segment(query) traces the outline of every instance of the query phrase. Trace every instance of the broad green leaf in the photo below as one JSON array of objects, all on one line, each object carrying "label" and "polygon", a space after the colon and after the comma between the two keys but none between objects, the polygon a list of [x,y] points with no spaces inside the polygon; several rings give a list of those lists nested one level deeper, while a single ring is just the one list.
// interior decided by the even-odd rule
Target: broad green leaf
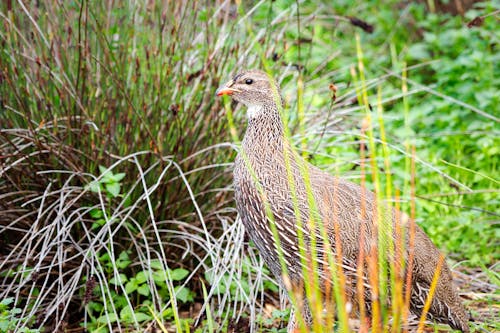
[{"label": "broad green leaf", "polygon": [[98,228],[104,225],[105,225],[106,221],[105,219],[99,219],[97,220],[93,223],[91,228],[94,229]]},{"label": "broad green leaf", "polygon": [[120,318],[122,321],[129,322],[129,323],[133,322],[132,317],[133,311],[129,305],[126,305],[120,312]]},{"label": "broad green leaf", "polygon": [[173,316],[173,312],[172,308],[168,307],[170,308],[165,309],[162,313],[162,317],[166,319],[171,319]]},{"label": "broad green leaf", "polygon": [[184,303],[189,302],[194,300],[193,296],[193,292],[189,289],[185,287],[181,286],[176,286],[174,289],[176,295],[176,299],[179,300]]},{"label": "broad green leaf", "polygon": [[10,310],[10,314],[12,315],[16,315],[22,313],[22,309],[18,308],[14,308]]},{"label": "broad green leaf", "polygon": [[9,328],[10,324],[11,321],[9,320],[4,320],[0,321],[0,332],[7,332]]},{"label": "broad green leaf", "polygon": [[135,313],[136,319],[139,323],[140,322],[151,320],[153,319],[152,316],[149,315],[142,312],[137,312]]},{"label": "broad green leaf", "polygon": [[98,323],[106,324],[109,323],[113,323],[117,321],[117,315],[114,313],[108,313],[110,314],[100,316],[97,320]]},{"label": "broad green leaf", "polygon": [[152,269],[159,270],[163,270],[164,268],[163,264],[162,263],[159,259],[154,259],[150,261],[150,266]]},{"label": "broad green leaf", "polygon": [[120,189],[121,185],[118,183],[115,182],[111,183],[107,183],[105,186],[107,192],[113,197],[117,197],[120,193]]},{"label": "broad green leaf", "polygon": [[112,175],[111,178],[114,182],[119,182],[124,178],[126,174],[124,173],[119,173]]},{"label": "broad green leaf", "polygon": [[141,271],[136,274],[135,279],[136,279],[138,284],[141,284],[148,280],[147,279],[149,274],[149,273],[145,271]]},{"label": "broad green leaf", "polygon": [[105,166],[99,165],[99,170],[101,174],[104,174],[105,172],[109,172]]},{"label": "broad green leaf", "polygon": [[129,266],[131,262],[131,260],[130,260],[127,252],[126,251],[122,251],[119,256],[119,257],[116,261],[116,265],[118,268],[123,269]]},{"label": "broad green leaf", "polygon": [[90,216],[95,219],[99,219],[103,217],[103,215],[104,215],[102,210],[97,208],[90,210]]},{"label": "broad green leaf", "polygon": [[86,188],[92,192],[97,193],[100,191],[101,187],[101,186],[100,182],[96,181],[93,181],[87,185]]},{"label": "broad green leaf", "polygon": [[149,296],[150,294],[150,289],[148,284],[144,284],[140,286],[139,286],[137,290],[139,294],[143,295],[144,296]]},{"label": "broad green leaf", "polygon": [[117,285],[122,284],[128,281],[128,279],[126,275],[124,274],[119,274],[118,276],[111,279],[109,281],[110,284]]},{"label": "broad green leaf", "polygon": [[164,283],[166,280],[166,275],[164,271],[155,271],[153,274],[153,280],[154,280],[156,284],[164,284]]},{"label": "broad green leaf", "polygon": [[14,298],[12,297],[8,297],[4,299],[0,302],[1,305],[8,305],[14,302]]},{"label": "broad green leaf", "polygon": [[135,291],[137,290],[138,286],[137,282],[135,278],[133,278],[128,282],[126,283],[125,288],[125,292],[129,295]]},{"label": "broad green leaf", "polygon": [[171,270],[170,274],[172,281],[179,281],[184,279],[189,273],[189,271],[185,269],[181,268],[176,268],[178,269]]}]

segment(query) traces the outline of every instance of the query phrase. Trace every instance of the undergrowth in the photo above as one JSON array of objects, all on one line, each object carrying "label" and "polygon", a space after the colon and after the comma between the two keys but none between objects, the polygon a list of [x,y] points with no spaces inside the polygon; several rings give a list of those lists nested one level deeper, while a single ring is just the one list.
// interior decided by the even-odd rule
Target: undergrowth
[{"label": "undergrowth", "polygon": [[[355,7],[343,2],[311,4],[298,1],[260,1],[255,4],[186,2],[148,3],[68,1],[19,2],[5,1],[0,6],[0,254],[0,332],[18,331],[35,332],[82,328],[98,332],[141,330],[161,324],[179,331],[235,330],[241,322],[258,331],[274,332],[286,326],[287,314],[279,310],[287,303],[252,246],[248,244],[232,203],[231,164],[237,149],[231,137],[224,106],[213,96],[217,87],[242,68],[259,68],[266,62],[283,85],[289,124],[297,146],[322,168],[359,182],[361,126],[366,110],[358,101],[352,68],[357,68],[355,36],[360,36],[370,106],[375,107],[380,89],[394,186],[401,189],[402,207],[408,211],[410,194],[406,144],[416,146],[416,174],[417,221],[454,262],[463,261],[467,267],[483,267],[491,284],[486,294],[498,286],[498,251],[494,251],[499,234],[498,226],[498,95],[495,89],[499,84],[496,17],[485,18],[483,25],[467,29],[465,22],[498,9],[498,1],[479,5],[463,17],[427,12],[422,4],[388,1],[384,8],[364,1]],[[235,132],[244,133],[244,110],[238,106],[235,110]],[[381,130],[374,121],[374,137],[378,142],[376,155],[382,156]],[[297,101],[297,82],[305,85],[303,100]],[[298,108],[304,109],[304,119],[296,115]],[[486,297],[484,303],[495,304],[495,298]]]}]

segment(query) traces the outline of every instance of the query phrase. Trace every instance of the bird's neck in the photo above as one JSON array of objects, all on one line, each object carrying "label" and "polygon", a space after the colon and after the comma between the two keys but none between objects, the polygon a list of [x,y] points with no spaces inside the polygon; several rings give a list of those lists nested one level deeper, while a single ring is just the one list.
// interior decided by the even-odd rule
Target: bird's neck
[{"label": "bird's neck", "polygon": [[279,112],[275,106],[260,106],[249,108],[248,117],[248,126],[242,144],[243,150],[248,154],[257,154],[277,153],[283,150],[284,136],[284,126]]}]

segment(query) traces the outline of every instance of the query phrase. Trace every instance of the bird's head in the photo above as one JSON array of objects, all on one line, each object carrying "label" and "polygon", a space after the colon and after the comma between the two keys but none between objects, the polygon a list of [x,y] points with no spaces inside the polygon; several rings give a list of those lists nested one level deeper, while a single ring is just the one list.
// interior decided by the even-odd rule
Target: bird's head
[{"label": "bird's head", "polygon": [[259,70],[247,70],[241,72],[233,77],[233,79],[228,82],[216,91],[217,96],[230,95],[234,100],[243,104],[251,108],[260,108],[263,106],[273,107],[272,106],[281,105],[282,102],[279,90],[278,85],[274,79],[270,77],[267,73]]}]

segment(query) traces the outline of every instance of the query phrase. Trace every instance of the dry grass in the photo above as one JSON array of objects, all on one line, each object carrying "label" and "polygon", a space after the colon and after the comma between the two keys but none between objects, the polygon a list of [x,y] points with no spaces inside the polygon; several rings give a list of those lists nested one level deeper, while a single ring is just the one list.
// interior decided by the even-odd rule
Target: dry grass
[{"label": "dry grass", "polygon": [[[304,107],[303,120],[290,111],[289,123],[302,152],[336,161],[328,166],[332,172],[363,163],[363,158],[348,156],[334,160],[328,150],[332,145],[359,146],[358,138],[367,139],[366,134],[345,129],[355,127],[365,110],[355,99],[361,84],[341,84],[335,103],[329,102],[329,83],[341,81],[340,73],[323,70],[337,54],[328,55],[324,63],[302,76],[307,86],[304,105],[298,102],[295,88],[301,64],[288,63],[274,55],[288,50],[285,36],[297,25],[296,4],[272,18],[266,1],[239,7],[220,0],[207,5],[198,1],[122,3],[77,1],[3,2],[0,9],[0,165],[0,299],[13,298],[15,307],[21,310],[12,321],[14,331],[26,328],[60,331],[69,330],[136,331],[155,326],[151,311],[172,330],[187,331],[185,317],[197,319],[190,327],[212,325],[217,331],[246,322],[254,332],[266,328],[259,318],[274,320],[269,326],[284,326],[270,311],[286,306],[284,294],[270,291],[270,277],[255,249],[248,245],[232,204],[231,164],[237,148],[230,134],[224,107],[212,96],[219,85],[239,68],[268,66],[280,73],[288,108]],[[483,304],[499,287],[486,284],[484,275],[470,281],[471,292],[465,295],[473,303]],[[112,195],[104,184],[97,193],[88,185],[105,180],[106,174],[99,171],[100,164],[113,175],[124,173],[119,195]],[[127,291],[127,280],[135,276],[143,271],[149,296]],[[414,86],[411,91],[384,94],[381,105],[430,88]],[[459,187],[468,188],[427,161],[416,159],[417,164],[435,171]],[[391,73],[362,83],[367,90],[389,79],[398,79],[399,73]],[[183,285],[195,292],[194,302],[181,302],[177,294]],[[185,268],[189,273],[181,282],[172,278],[172,269]],[[390,149],[406,157],[410,156],[403,145],[386,143]],[[237,132],[243,132],[243,114],[235,110]],[[302,22],[311,22],[317,12],[302,16]],[[322,113],[310,101],[320,96]],[[496,312],[493,300],[485,317]],[[359,168],[346,176],[359,179]],[[261,15],[258,25],[251,15],[256,11]],[[201,282],[207,283],[207,294],[203,297]],[[121,312],[127,307],[134,310],[128,317]],[[140,314],[152,316],[143,321]]]}]

